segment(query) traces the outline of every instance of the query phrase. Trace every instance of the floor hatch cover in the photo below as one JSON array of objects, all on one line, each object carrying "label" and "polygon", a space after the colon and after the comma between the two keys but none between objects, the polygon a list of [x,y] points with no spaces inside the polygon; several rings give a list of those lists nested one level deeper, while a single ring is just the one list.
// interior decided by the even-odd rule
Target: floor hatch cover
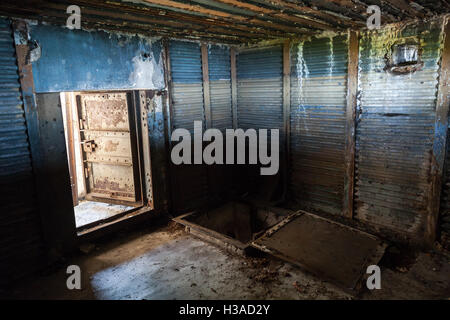
[{"label": "floor hatch cover", "polygon": [[376,265],[382,257],[386,248],[386,244],[376,237],[358,230],[306,212],[300,211],[290,216],[281,223],[266,232],[263,236],[252,242],[252,246],[267,253],[297,265],[310,272],[329,280],[346,289],[353,291],[360,289],[362,279],[369,265]]}]

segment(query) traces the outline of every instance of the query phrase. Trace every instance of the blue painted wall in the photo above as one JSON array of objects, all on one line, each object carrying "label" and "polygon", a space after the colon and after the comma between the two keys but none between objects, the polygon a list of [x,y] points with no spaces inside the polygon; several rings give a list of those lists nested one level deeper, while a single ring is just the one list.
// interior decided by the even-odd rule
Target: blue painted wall
[{"label": "blue painted wall", "polygon": [[[43,25],[30,25],[30,36],[32,41],[37,41],[41,49],[41,57],[33,63],[33,76],[36,93],[59,92],[64,91],[111,90],[164,89],[164,79],[162,54],[162,44],[160,40],[155,40],[141,36],[127,36],[101,31],[70,30],[59,26]],[[149,135],[153,168],[154,187],[157,191],[155,206],[159,209],[168,204],[161,190],[167,190],[168,186],[160,184],[165,183],[165,147],[163,106],[160,97],[159,102],[149,115]]]},{"label": "blue painted wall", "polygon": [[[36,92],[52,92],[65,91],[123,89],[162,89],[164,85],[162,62],[160,58],[162,46],[160,41],[152,41],[144,37],[119,35],[103,31],[90,32],[81,30],[71,30],[57,26],[43,25],[32,25],[31,30],[31,39],[38,42],[42,51],[40,59],[33,63],[33,73]],[[137,85],[134,77],[137,71],[144,81]],[[141,69],[136,69],[137,65]]]}]

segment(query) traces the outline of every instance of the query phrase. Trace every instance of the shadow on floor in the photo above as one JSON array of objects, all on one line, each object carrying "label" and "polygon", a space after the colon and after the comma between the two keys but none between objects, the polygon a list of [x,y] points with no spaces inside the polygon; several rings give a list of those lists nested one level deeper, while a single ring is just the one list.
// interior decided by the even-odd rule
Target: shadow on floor
[{"label": "shadow on floor", "polygon": [[[406,266],[397,267],[396,262],[384,263],[382,267],[382,290],[364,292],[358,297],[351,296],[335,286],[282,261],[268,257],[245,257],[234,255],[195,238],[176,226],[170,225],[153,230],[142,230],[126,234],[118,234],[110,241],[93,244],[89,253],[70,258],[55,272],[25,281],[15,288],[6,298],[15,299],[216,299],[446,299],[450,297],[450,261],[448,257],[438,254],[419,253]],[[82,271],[82,290],[68,290],[66,286],[66,267],[73,264],[79,265]]]}]

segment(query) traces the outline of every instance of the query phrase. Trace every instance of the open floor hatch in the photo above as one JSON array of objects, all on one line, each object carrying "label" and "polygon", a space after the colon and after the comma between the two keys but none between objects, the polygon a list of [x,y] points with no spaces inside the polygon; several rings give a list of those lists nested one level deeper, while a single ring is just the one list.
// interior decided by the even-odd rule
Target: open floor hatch
[{"label": "open floor hatch", "polygon": [[248,248],[252,247],[298,266],[303,269],[334,283],[347,290],[356,291],[360,289],[363,277],[369,265],[377,265],[385,252],[386,244],[376,237],[364,232],[306,212],[300,211],[295,212],[279,208],[265,208],[237,202],[231,202],[223,206],[209,211],[188,213],[173,220],[184,225],[189,232],[203,239],[243,252]]}]

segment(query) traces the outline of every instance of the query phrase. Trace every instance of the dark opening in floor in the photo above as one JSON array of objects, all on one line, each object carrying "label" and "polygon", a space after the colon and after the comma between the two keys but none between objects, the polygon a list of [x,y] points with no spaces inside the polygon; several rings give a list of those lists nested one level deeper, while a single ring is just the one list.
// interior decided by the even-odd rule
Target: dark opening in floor
[{"label": "dark opening in floor", "polygon": [[238,202],[230,202],[220,207],[212,210],[194,213],[185,217],[184,220],[219,233],[231,238],[235,239],[245,244],[255,239],[271,227],[277,224],[286,218],[286,214],[265,208],[259,208],[249,204]]}]

